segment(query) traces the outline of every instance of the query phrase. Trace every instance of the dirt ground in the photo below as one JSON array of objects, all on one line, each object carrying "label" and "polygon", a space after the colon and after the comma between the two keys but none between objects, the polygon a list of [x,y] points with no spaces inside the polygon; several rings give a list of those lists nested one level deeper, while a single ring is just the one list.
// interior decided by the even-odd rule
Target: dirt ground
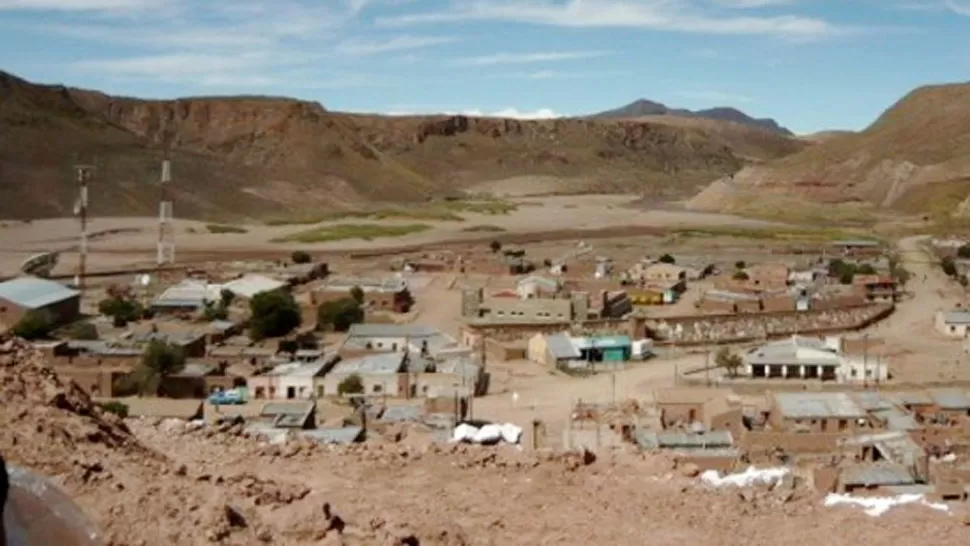
[{"label": "dirt ground", "polygon": [[[400,237],[369,240],[346,240],[314,244],[273,244],[273,239],[315,227],[308,225],[271,226],[246,224],[247,233],[211,234],[202,222],[179,220],[175,222],[176,259],[180,262],[197,262],[209,259],[233,259],[272,255],[282,257],[297,248],[318,252],[342,252],[399,248],[440,243],[483,240],[488,241],[495,237],[538,232],[560,232],[564,238],[582,237],[582,232],[608,229],[632,235],[641,234],[652,228],[725,226],[746,227],[771,226],[767,222],[717,214],[652,210],[628,206],[637,196],[611,195],[585,195],[522,198],[516,200],[519,209],[504,215],[464,214],[464,222],[430,222],[412,220],[350,221],[344,223],[406,224],[425,223],[432,227],[426,231]],[[34,220],[30,223],[6,222],[0,228],[0,274],[13,274],[25,258],[36,253],[57,250],[62,252],[61,262],[56,272],[72,272],[77,268],[78,224],[74,218]],[[154,218],[91,218],[88,225],[90,236],[88,266],[92,271],[154,262],[157,225]],[[483,225],[497,226],[505,230],[500,233],[466,232],[467,228]],[[317,225],[332,225],[340,222],[331,222]]]},{"label": "dirt ground", "polygon": [[[965,506],[952,505],[950,515],[915,505],[899,508],[879,519],[865,515],[857,508],[825,508],[821,497],[798,483],[777,488],[715,489],[696,479],[697,468],[678,467],[668,458],[622,450],[598,455],[529,453],[512,448],[433,444],[406,431],[402,441],[329,448],[294,440],[271,446],[232,427],[194,430],[176,421],[132,420],[125,422],[97,408],[74,386],[62,383],[25,344],[0,338],[0,449],[10,462],[47,475],[66,490],[103,530],[106,546],[221,545],[484,545],[694,544],[740,545],[965,544]],[[44,525],[56,525],[58,520],[47,518]]]}]

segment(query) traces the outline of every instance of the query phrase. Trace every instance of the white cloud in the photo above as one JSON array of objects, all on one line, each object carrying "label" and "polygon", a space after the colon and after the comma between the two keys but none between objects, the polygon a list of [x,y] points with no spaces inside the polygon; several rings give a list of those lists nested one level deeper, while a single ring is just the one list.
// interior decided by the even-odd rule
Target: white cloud
[{"label": "white cloud", "polygon": [[454,61],[459,64],[478,66],[508,64],[523,64],[562,61],[587,59],[605,56],[609,52],[597,51],[569,51],[565,52],[543,52],[521,53],[499,53],[490,55],[462,58]]},{"label": "white cloud", "polygon": [[400,36],[383,40],[368,40],[352,39],[339,43],[336,47],[336,53],[357,56],[420,49],[438,45],[456,42],[457,38],[436,36]]},{"label": "white cloud", "polygon": [[550,70],[536,70],[538,71],[511,73],[502,75],[502,77],[514,79],[543,80],[584,79],[625,75],[630,73],[623,71],[600,71],[578,72],[565,72]]},{"label": "white cloud", "polygon": [[394,116],[436,115],[463,115],[472,117],[505,118],[529,120],[546,119],[553,119],[565,117],[567,116],[548,108],[541,108],[530,111],[523,111],[513,108],[506,108],[495,111],[488,111],[477,109],[437,110],[433,108],[410,109],[406,108],[404,109],[393,109],[385,113],[385,115]]},{"label": "white cloud", "polygon": [[956,14],[970,17],[970,2],[962,1],[950,0],[946,0],[944,3],[945,7],[950,11]]},{"label": "white cloud", "polygon": [[711,0],[713,4],[723,7],[742,9],[763,8],[794,5],[799,0]]},{"label": "white cloud", "polygon": [[836,25],[823,19],[789,14],[773,16],[718,16],[682,0],[569,0],[564,3],[550,0],[470,0],[466,1],[452,1],[446,10],[378,18],[378,24],[392,26],[469,21],[500,21],[566,27],[598,27],[639,28],[677,32],[731,35],[765,35],[804,39],[852,33],[861,29]]},{"label": "white cloud", "polygon": [[959,15],[970,16],[970,1],[966,0],[913,0],[890,6],[896,9],[930,13],[951,13]]},{"label": "white cloud", "polygon": [[0,10],[64,11],[126,11],[136,9],[146,9],[158,6],[158,0],[0,0]]}]

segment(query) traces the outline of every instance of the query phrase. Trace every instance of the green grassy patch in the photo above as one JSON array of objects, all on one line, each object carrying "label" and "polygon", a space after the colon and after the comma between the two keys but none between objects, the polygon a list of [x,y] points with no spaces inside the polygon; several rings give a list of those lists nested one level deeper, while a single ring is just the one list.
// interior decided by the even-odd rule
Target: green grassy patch
[{"label": "green grassy patch", "polygon": [[217,234],[237,234],[248,233],[248,230],[244,228],[236,226],[220,224],[207,224],[206,228],[210,233]]},{"label": "green grassy patch", "polygon": [[428,230],[431,226],[423,224],[389,225],[365,224],[341,224],[339,225],[327,226],[299,232],[275,239],[272,242],[283,242],[314,243],[353,239],[371,240],[379,238],[392,237],[398,237]]},{"label": "green grassy patch", "polygon": [[460,222],[466,220],[460,215],[470,213],[494,215],[504,215],[516,210],[518,205],[500,200],[457,200],[412,207],[392,207],[355,211],[331,211],[299,212],[283,216],[271,217],[264,222],[269,226],[292,225],[307,225],[344,220],[403,220]]},{"label": "green grassy patch", "polygon": [[461,230],[464,232],[474,233],[479,232],[503,232],[507,230],[499,226],[493,225],[477,225],[473,226],[469,226]]},{"label": "green grassy patch", "polygon": [[[762,228],[754,227],[749,228],[724,226],[724,227],[689,228],[674,230],[675,234],[682,237],[709,238],[714,237],[730,237],[742,239],[785,241],[834,241],[842,239],[848,239],[859,238],[860,234],[845,230],[821,228],[817,229],[784,228],[766,227]],[[865,237],[869,239],[874,239],[870,236]]]}]

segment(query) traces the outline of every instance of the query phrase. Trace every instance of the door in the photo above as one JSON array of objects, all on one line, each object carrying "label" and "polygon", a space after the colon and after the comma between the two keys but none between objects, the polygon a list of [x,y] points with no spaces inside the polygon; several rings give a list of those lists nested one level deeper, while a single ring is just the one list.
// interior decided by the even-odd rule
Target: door
[{"label": "door", "polygon": [[295,387],[289,385],[286,389],[286,398],[289,399],[294,399],[296,396],[296,391]]}]

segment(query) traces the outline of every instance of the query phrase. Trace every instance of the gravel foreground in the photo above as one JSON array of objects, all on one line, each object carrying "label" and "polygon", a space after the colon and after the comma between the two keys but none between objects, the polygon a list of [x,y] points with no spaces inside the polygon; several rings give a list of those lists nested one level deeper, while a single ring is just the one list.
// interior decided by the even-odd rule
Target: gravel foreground
[{"label": "gravel foreground", "polygon": [[46,474],[63,486],[103,529],[105,544],[114,546],[197,545],[514,545],[844,545],[921,544],[954,545],[967,543],[966,509],[958,505],[949,515],[916,505],[900,507],[877,519],[851,507],[824,508],[821,496],[800,486],[713,489],[700,483],[692,466],[679,467],[667,457],[622,451],[596,457],[590,453],[534,454],[507,447],[443,446],[409,438],[335,449],[296,441],[272,447],[233,428],[193,430],[169,421],[122,420],[97,408],[74,383],[63,383],[35,352],[19,339],[1,338],[0,351],[0,450],[10,462]]}]

